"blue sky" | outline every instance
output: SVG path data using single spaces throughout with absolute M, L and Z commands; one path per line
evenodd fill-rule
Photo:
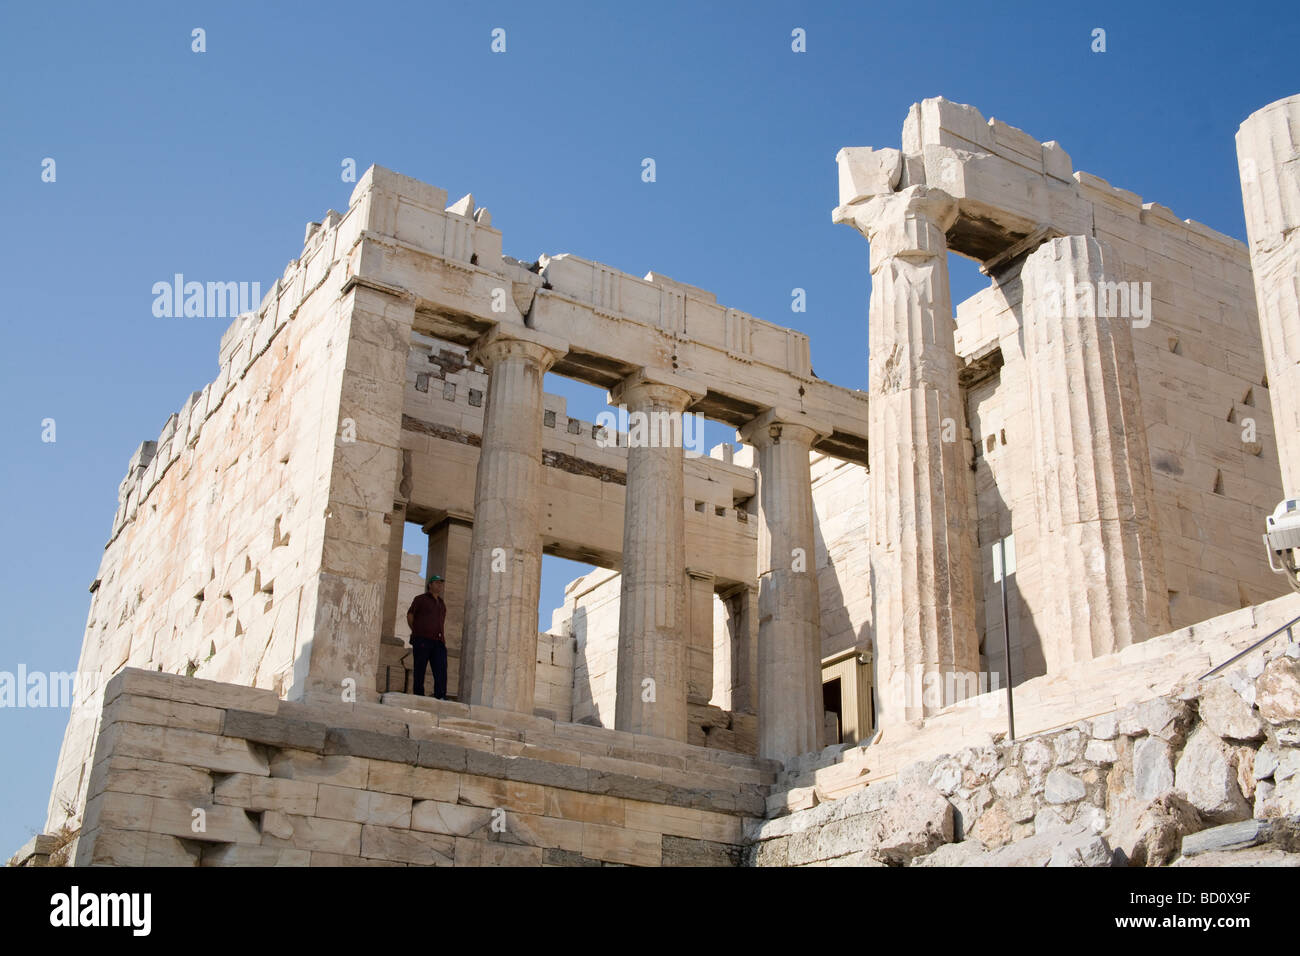
M 1081 168 L 1239 238 L 1245 237 L 1232 136 L 1250 111 L 1300 89 L 1295 53 L 1300 15 L 1294 5 L 1043 3 L 657 3 L 651 4 L 51 3 L 6 4 L 0 16 L 0 257 L 6 294 L 0 351 L 3 576 L 0 672 L 75 670 L 95 575 L 129 453 L 214 374 L 223 319 L 155 319 L 151 286 L 176 274 L 270 284 L 298 252 L 304 223 L 345 206 L 353 185 L 340 181 L 340 162 L 378 163 L 488 205 L 509 254 L 521 259 L 570 251 L 639 275 L 651 269 L 716 292 L 720 302 L 810 333 L 816 374 L 844 386 L 866 388 L 867 243 L 829 218 L 836 201 L 835 152 L 843 145 L 896 146 L 909 103 L 940 94 L 1062 145 Z M 0 854 L 6 856 L 42 825 L 66 710 L 0 709 Z M 543 585 L 543 627 L 572 570 L 548 559 Z M 981 287 L 971 265 L 954 270 L 956 298 Z M 594 417 L 600 398 L 573 388 L 572 413 Z M 808 312 L 791 313 L 791 289 L 806 289 Z M 791 30 L 807 30 L 807 53 L 791 52 Z M 641 182 L 642 158 L 655 158 L 657 182 Z M 1093 28 L 1106 29 L 1106 53 L 1090 51 Z M 490 51 L 492 29 L 506 30 L 506 53 Z M 56 419 L 57 442 L 40 441 L 44 418 Z M 193 28 L 206 30 L 206 53 L 191 52 Z M 56 182 L 41 182 L 44 158 L 56 160 Z

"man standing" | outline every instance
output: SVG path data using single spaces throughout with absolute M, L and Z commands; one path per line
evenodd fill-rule
M 418 696 L 424 696 L 424 678 L 426 664 L 431 664 L 434 677 L 434 698 L 446 700 L 447 674 L 447 654 L 444 632 L 446 606 L 443 597 L 444 582 L 441 576 L 433 575 L 428 578 L 426 592 L 415 597 L 405 617 L 411 630 L 411 645 L 413 649 L 414 664 L 413 693 Z

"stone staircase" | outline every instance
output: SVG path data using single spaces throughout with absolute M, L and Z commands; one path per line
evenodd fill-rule
M 743 786 L 770 788 L 783 767 L 779 762 L 727 751 L 587 725 L 559 722 L 542 717 L 480 707 L 457 702 L 390 692 L 381 696 L 382 707 L 423 714 L 430 728 L 437 727 L 438 740 L 452 740 L 467 748 L 504 757 L 531 757 L 569 766 L 612 773 L 689 789 L 735 790 Z

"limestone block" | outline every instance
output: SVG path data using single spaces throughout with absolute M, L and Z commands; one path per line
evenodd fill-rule
M 1272 825 L 1267 821 L 1253 819 L 1218 826 L 1188 835 L 1182 841 L 1181 853 L 1185 858 L 1209 852 L 1243 849 L 1268 842 L 1272 834 Z
M 1086 790 L 1084 783 L 1077 777 L 1057 767 L 1048 774 L 1045 783 L 1044 798 L 1048 803 L 1055 804 L 1071 803 L 1081 799 L 1085 796 Z
M 368 825 L 363 828 L 361 850 L 361 855 L 368 858 L 388 860 L 426 866 L 452 866 L 455 859 L 455 839 L 412 830 Z
M 110 679 L 105 687 L 103 701 L 105 707 L 123 693 L 197 705 L 221 708 L 233 707 L 244 710 L 268 714 L 274 714 L 279 704 L 278 696 L 271 691 L 254 688 L 233 686 L 195 678 L 188 678 L 173 674 L 162 674 L 136 668 L 127 668 Z
M 1178 761 L 1175 772 L 1175 788 L 1211 822 L 1224 823 L 1248 818 L 1251 813 L 1250 807 L 1241 792 L 1237 778 L 1236 766 L 1237 754 L 1220 740 L 1209 728 L 1203 726 L 1192 735 Z
M 583 823 L 583 856 L 604 861 L 639 866 L 659 866 L 662 860 L 662 838 L 660 834 L 643 831 L 610 827 L 595 823 Z
M 839 204 L 845 206 L 882 194 L 894 191 L 898 186 L 902 170 L 902 153 L 895 149 L 874 149 L 867 147 L 847 147 L 840 150 L 835 158 L 839 169 Z
M 326 785 L 321 785 L 314 815 L 322 818 L 343 820 L 390 827 L 406 828 L 411 827 L 412 799 L 408 796 Z
M 223 844 L 204 849 L 199 866 L 226 867 L 237 866 L 264 867 L 301 867 L 309 865 L 311 858 L 310 852 L 306 850 L 279 848 L 241 844 Z
M 953 807 L 939 792 L 931 788 L 913 785 L 900 788 L 893 802 L 883 810 L 875 832 L 875 854 L 883 860 L 896 863 L 904 863 L 916 856 L 927 854 L 953 838 Z
M 1239 740 L 1256 740 L 1264 737 L 1264 724 L 1248 703 L 1225 681 L 1212 681 L 1202 694 L 1198 703 L 1199 717 L 1220 738 Z
M 302 751 L 321 752 L 325 749 L 327 726 L 321 723 L 231 709 L 226 711 L 223 733 L 228 737 L 243 739 L 279 748 L 289 748 Z
M 99 745 L 101 752 L 162 762 L 182 764 L 227 773 L 247 773 L 266 776 L 269 771 L 266 757 L 246 741 L 181 729 L 117 722 L 101 733 Z
M 370 761 L 360 757 L 339 755 L 323 755 L 293 750 L 280 750 L 273 755 L 270 762 L 270 776 L 346 787 L 365 788 L 371 765 Z
M 1279 657 L 1270 661 L 1255 683 L 1255 700 L 1260 714 L 1274 726 L 1300 719 L 1300 661 L 1287 657 Z
M 455 838 L 455 866 L 492 867 L 537 867 L 542 865 L 548 854 L 555 860 L 554 854 L 570 852 L 557 850 L 545 851 L 541 848 L 467 838 Z M 579 865 L 600 865 L 593 861 Z
M 370 764 L 369 776 L 365 786 L 366 790 L 405 795 L 420 800 L 454 803 L 459 797 L 459 774 L 440 770 L 372 760 Z
M 336 853 L 346 856 L 361 856 L 362 827 L 360 823 L 326 819 L 267 811 L 263 818 L 262 845 L 270 847 L 293 848 Z
M 213 798 L 213 779 L 209 772 L 172 763 L 115 755 L 110 756 L 96 763 L 91 774 L 88 791 L 93 794 L 108 791 L 144 795 L 188 801 L 196 806 L 205 805 Z
M 233 805 L 252 811 L 276 810 L 281 812 L 308 816 L 313 815 L 317 803 L 318 786 L 315 782 L 240 774 L 231 774 L 220 779 L 215 785 L 213 799 L 216 803 Z
M 132 830 L 100 829 L 83 833 L 78 840 L 75 859 L 77 866 L 160 867 L 190 867 L 200 865 L 201 844 L 183 840 L 171 835 Z
M 1157 737 L 1149 736 L 1138 740 L 1133 747 L 1133 783 L 1134 791 L 1140 800 L 1147 801 L 1155 800 L 1175 785 L 1175 776 L 1171 762 L 1171 750 L 1167 742 Z

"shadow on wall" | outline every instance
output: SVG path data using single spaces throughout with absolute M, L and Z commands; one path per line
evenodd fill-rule
M 595 713 L 578 718 L 573 722 L 594 726 L 613 726 L 613 715 L 601 714 L 599 710 L 599 698 L 588 667 L 582 665 L 581 669 L 585 675 L 585 688 L 579 688 L 579 662 L 588 661 L 587 648 L 588 626 L 586 608 L 580 604 L 575 607 L 571 619 L 572 636 L 575 642 L 572 700 L 575 704 L 580 700 L 590 700 Z

